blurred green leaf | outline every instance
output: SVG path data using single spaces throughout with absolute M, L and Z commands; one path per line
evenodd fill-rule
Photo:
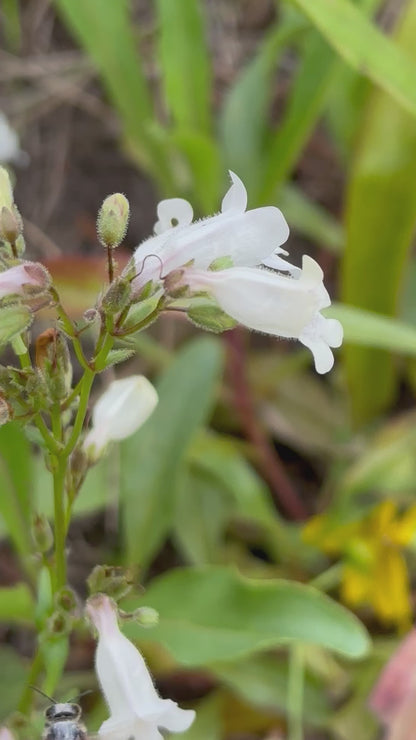
M 289 0 L 307 16 L 328 42 L 347 63 L 369 78 L 390 95 L 402 106 L 414 116 L 416 115 L 416 90 L 414 82 L 416 75 L 416 65 L 410 55 L 384 35 L 348 0 L 313 0 Z
M 389 95 L 376 91 L 371 98 L 361 133 L 360 146 L 352 169 L 346 204 L 346 249 L 343 264 L 343 298 L 346 303 L 387 315 L 394 315 L 397 311 L 405 267 L 416 220 L 416 126 L 413 118 L 393 103 Z M 345 359 L 353 413 L 357 421 L 364 422 L 381 410 L 392 400 L 396 385 L 396 375 L 393 356 L 367 349 L 346 346 Z M 412 1 L 407 6 L 396 34 L 397 43 L 416 58 L 415 36 L 416 32 L 416 2 Z M 403 339 L 403 334 L 398 327 L 398 333 Z
M 157 384 L 159 404 L 147 423 L 134 435 L 121 444 L 121 498 L 123 506 L 123 524 L 127 549 L 126 556 L 127 562 L 138 562 L 145 567 L 163 541 L 173 521 L 178 474 L 185 454 L 193 436 L 208 416 L 214 400 L 216 386 L 221 372 L 222 358 L 221 344 L 211 337 L 203 337 L 190 343 L 178 353 Z
M 219 202 L 225 174 L 219 148 L 214 138 L 203 133 L 188 130 L 178 129 L 172 133 L 171 139 L 172 145 L 184 155 L 189 171 L 189 183 L 185 190 L 185 194 L 189 196 L 199 208 L 201 215 L 207 215 L 218 210 Z
M 296 640 L 321 645 L 354 659 L 365 654 L 369 646 L 369 639 L 365 629 L 358 619 L 344 608 L 316 590 L 303 584 L 279 580 L 261 580 L 249 579 L 228 568 L 208 567 L 187 569 L 178 568 L 152 581 L 141 602 L 156 608 L 160 615 L 160 623 L 145 636 L 143 630 L 133 624 L 126 626 L 126 634 L 139 639 L 148 639 L 162 643 L 179 662 L 189 665 L 201 665 L 220 660 L 233 660 L 266 648 Z
M 232 509 L 232 503 L 217 482 L 200 473 L 188 470 L 183 472 L 176 498 L 174 533 L 175 540 L 188 562 L 199 565 L 220 563 L 222 559 L 222 537 Z
M 287 706 L 288 665 L 285 656 L 270 655 L 264 654 L 247 658 L 230 663 L 217 663 L 210 666 L 210 671 L 246 701 L 272 713 L 278 715 L 285 711 Z M 305 720 L 314 725 L 322 725 L 328 718 L 330 714 L 330 705 L 325 693 L 323 685 L 307 673 L 305 677 L 303 711 Z
M 222 740 L 223 736 L 222 709 L 224 701 L 219 691 L 210 694 L 196 705 L 196 717 L 190 728 L 186 732 L 180 733 L 175 733 L 177 740 Z
M 4 668 L 0 673 L 0 721 L 6 720 L 11 713 L 15 711 L 27 677 L 27 668 L 25 664 L 13 649 L 9 647 L 3 646 L 0 649 L 0 660 Z
M 11 538 L 19 554 L 23 557 L 27 556 L 31 551 L 30 527 L 32 507 L 32 484 L 33 480 L 32 461 L 32 449 L 20 426 L 16 422 L 12 422 L 0 427 L 0 515 L 7 528 L 7 533 Z
M 1 10 L 3 30 L 3 34 L 6 41 L 6 47 L 11 51 L 15 53 L 19 50 L 21 42 L 21 24 L 20 17 L 19 0 L 3 0 Z
M 211 128 L 211 68 L 206 41 L 202 4 L 197 0 L 183 0 L 176 2 L 169 0 L 155 0 L 158 24 L 158 57 L 166 103 L 175 124 L 180 128 L 208 133 Z
M 367 447 L 361 450 L 356 462 L 349 465 L 344 475 L 337 482 L 337 500 L 344 499 L 360 493 L 375 491 L 379 493 L 389 493 L 397 496 L 404 491 L 413 495 L 416 476 L 416 414 L 412 412 L 383 425 L 381 429 L 371 440 Z
M 0 588 L 0 622 L 23 623 L 21 624 L 29 625 L 33 622 L 35 605 L 30 591 L 28 587 L 25 583 L 19 583 L 13 586 Z
M 292 229 L 313 242 L 333 253 L 338 254 L 344 249 L 345 239 L 343 228 L 339 221 L 321 206 L 310 199 L 296 186 L 287 185 L 279 192 L 279 205 Z
M 269 141 L 266 149 L 260 201 L 267 203 L 274 198 L 276 190 L 288 177 L 295 166 L 300 154 L 312 132 L 322 111 L 331 83 L 338 68 L 339 63 L 332 50 L 318 35 L 310 34 L 303 48 L 295 79 L 292 83 L 282 118 L 276 130 L 269 133 Z
M 335 302 L 330 308 L 324 310 L 325 316 L 336 318 L 342 323 L 344 330 L 344 344 L 361 345 L 368 348 L 380 349 L 412 356 L 416 356 L 416 327 L 394 318 L 378 314 L 371 311 Z
M 226 96 L 219 123 L 226 166 L 238 173 L 241 178 L 249 183 L 252 192 L 258 192 L 260 184 L 261 166 L 268 127 L 269 109 L 273 92 L 272 84 L 277 66 L 281 55 L 287 45 L 305 26 L 305 21 L 299 14 L 292 12 L 286 13 L 282 20 L 267 32 L 255 56 L 243 70 L 236 82 Z
M 55 0 L 55 5 L 72 32 L 88 53 L 101 76 L 103 83 L 123 122 L 126 135 L 134 144 L 134 150 L 144 167 L 151 172 L 158 182 L 170 181 L 168 166 L 161 148 L 150 132 L 150 125 L 154 116 L 153 106 L 137 49 L 136 39 L 131 19 L 128 0 L 120 0 L 103 4 L 102 0 Z

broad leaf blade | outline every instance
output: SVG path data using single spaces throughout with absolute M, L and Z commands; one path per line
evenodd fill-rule
M 126 627 L 127 634 L 138 638 L 161 642 L 179 662 L 189 665 L 201 665 L 220 660 L 231 660 L 268 648 L 296 640 L 323 646 L 351 658 L 362 657 L 369 647 L 369 640 L 365 629 L 358 619 L 343 607 L 313 588 L 297 583 L 280 580 L 261 580 L 249 579 L 228 568 L 209 567 L 198 569 L 176 569 L 154 580 L 141 601 L 156 609 L 160 615 L 160 623 L 144 636 L 143 629 L 133 624 Z
M 173 521 L 177 480 L 182 461 L 194 434 L 206 419 L 212 406 L 222 364 L 221 344 L 214 339 L 206 337 L 192 342 L 183 349 L 162 376 L 157 386 L 159 403 L 155 411 L 143 428 L 121 444 L 121 497 L 123 505 L 123 520 L 128 562 L 138 562 L 144 567 L 158 549 Z

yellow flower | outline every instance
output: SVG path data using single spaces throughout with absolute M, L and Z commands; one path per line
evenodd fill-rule
M 338 526 L 326 515 L 315 516 L 305 527 L 303 533 L 304 540 L 318 547 L 329 555 L 342 555 L 343 565 L 340 590 L 342 600 L 353 608 L 364 605 L 370 605 L 382 622 L 406 627 L 410 626 L 411 616 L 410 587 L 407 568 L 403 550 L 413 537 L 416 531 L 416 505 L 400 515 L 393 500 L 385 500 L 374 508 L 371 513 L 362 520 Z

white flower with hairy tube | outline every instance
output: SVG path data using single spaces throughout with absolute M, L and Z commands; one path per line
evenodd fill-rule
M 279 209 L 273 206 L 263 207 L 247 211 L 247 193 L 244 184 L 236 174 L 229 172 L 233 183 L 223 199 L 221 213 L 205 219 L 192 223 L 193 211 L 191 206 L 186 200 L 179 198 L 164 200 L 159 203 L 157 211 L 159 219 L 155 225 L 155 236 L 142 243 L 135 251 L 134 258 L 137 276 L 133 282 L 133 289 L 137 292 L 150 280 L 158 281 L 161 277 L 165 277 L 172 271 L 192 261 L 195 268 L 206 269 L 217 259 L 229 256 L 234 266 L 254 266 L 263 263 L 275 269 L 295 274 L 300 271 L 277 255 L 288 253 L 279 247 L 288 239 L 289 228 L 283 215 Z
M 104 392 L 95 404 L 92 414 L 92 427 L 85 438 L 83 446 L 88 455 L 94 460 L 98 459 L 110 442 L 124 439 L 134 433 L 149 417 L 158 403 L 158 395 L 152 384 L 143 375 L 135 375 L 113 381 Z
M 334 360 L 330 347 L 338 347 L 342 344 L 343 331 L 340 322 L 334 319 L 328 319 L 321 315 L 320 310 L 330 305 L 330 298 L 323 284 L 323 272 L 317 263 L 310 257 L 305 255 L 303 259 L 302 272 L 298 279 L 277 274 L 265 269 L 238 267 L 217 271 L 200 271 L 190 268 L 182 271 L 181 284 L 188 286 L 191 292 L 205 291 L 214 297 L 223 311 L 240 323 L 249 328 L 261 332 L 278 336 L 297 339 L 312 351 L 317 372 L 326 373 L 332 368 Z
M 173 700 L 159 698 L 144 660 L 137 648 L 120 632 L 117 621 L 116 607 L 108 596 L 99 594 L 90 598 L 87 604 L 86 611 L 98 631 L 98 642 L 95 661 L 97 675 L 111 715 L 100 727 L 99 735 L 107 740 L 163 740 L 159 728 L 165 729 L 171 732 L 182 732 L 189 728 L 195 718 L 195 711 L 180 709 Z

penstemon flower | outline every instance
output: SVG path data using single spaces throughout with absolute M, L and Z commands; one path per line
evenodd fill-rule
M 181 282 L 193 292 L 204 291 L 214 297 L 223 311 L 248 328 L 262 332 L 287 338 L 296 338 L 312 351 L 317 373 L 326 373 L 333 367 L 334 358 L 330 347 L 339 347 L 342 341 L 342 327 L 339 321 L 323 317 L 319 310 L 330 305 L 330 298 L 323 284 L 323 272 L 317 263 L 309 256 L 304 256 L 301 274 L 298 280 L 292 277 L 280 275 L 266 269 L 239 267 L 216 271 L 198 271 L 191 268 L 182 271 Z
M 177 198 L 161 201 L 157 207 L 158 220 L 154 228 L 156 236 L 152 237 L 141 244 L 136 250 L 134 257 L 137 276 L 133 283 L 133 288 L 136 292 L 151 280 L 157 281 L 174 270 L 192 261 L 195 268 L 206 269 L 215 261 L 228 256 L 234 266 L 254 266 L 262 263 L 279 270 L 297 273 L 298 269 L 283 260 L 278 254 L 287 254 L 280 246 L 288 239 L 289 229 L 283 214 L 274 205 L 246 211 L 247 193 L 244 184 L 236 174 L 230 172 L 232 184 L 222 201 L 221 213 L 205 219 L 192 223 L 193 213 L 191 205 L 185 199 Z
M 102 593 L 90 598 L 86 610 L 98 632 L 98 643 L 96 653 L 96 672 L 111 715 L 100 727 L 99 734 L 105 740 L 163 740 L 158 728 L 163 728 L 172 732 L 182 732 L 189 728 L 195 717 L 194 710 L 183 710 L 172 700 L 159 698 L 144 660 L 137 648 L 121 633 L 118 626 L 116 608 L 110 598 Z
M 121 440 L 133 434 L 150 416 L 157 404 L 158 400 L 157 392 L 151 383 L 143 375 L 135 375 L 113 381 L 94 405 L 92 416 L 92 427 L 84 441 L 84 448 L 90 458 L 94 460 L 98 459 L 111 441 Z

